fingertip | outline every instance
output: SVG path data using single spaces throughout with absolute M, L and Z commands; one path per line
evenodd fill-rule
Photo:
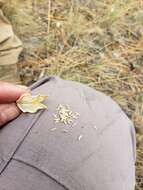
M 4 111 L 0 111 L 0 128 L 1 127 L 8 122 L 14 119 L 19 116 L 19 115 L 21 112 L 18 107 L 17 107 L 15 103 L 10 103 L 12 104 L 5 104 L 0 106 L 0 110 L 2 109 Z
M 29 88 L 25 86 L 20 85 L 16 85 L 9 83 L 4 82 L 0 82 L 0 103 L 8 103 L 15 102 L 22 94 L 26 93 L 30 93 L 30 88 Z

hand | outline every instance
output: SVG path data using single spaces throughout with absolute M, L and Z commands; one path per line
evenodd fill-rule
M 11 120 L 12 120 L 17 117 L 20 113 L 20 111 L 18 107 L 17 107 L 15 103 L 16 101 L 21 95 L 30 91 L 27 87 L 18 85 L 16 85 L 9 83 L 4 82 L 0 82 L 0 127 L 2 126 Z

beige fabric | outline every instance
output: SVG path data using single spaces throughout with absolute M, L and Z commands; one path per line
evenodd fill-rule
M 0 0 L 0 7 L 4 5 L 3 4 L 5 3 L 5 0 Z
M 14 82 L 19 82 L 19 78 L 17 70 L 17 64 L 19 55 L 22 49 L 22 44 L 20 40 L 16 37 L 13 31 L 12 27 L 9 22 L 3 14 L 1 9 L 0 11 L 0 80 L 2 80 Z

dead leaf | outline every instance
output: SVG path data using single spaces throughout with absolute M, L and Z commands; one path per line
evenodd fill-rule
M 28 113 L 36 113 L 38 110 L 43 109 L 47 109 L 47 106 L 42 103 L 47 97 L 48 96 L 42 95 L 33 95 L 33 96 L 30 94 L 25 94 L 23 95 L 18 99 L 16 103 L 20 110 L 25 113 L 27 112 Z

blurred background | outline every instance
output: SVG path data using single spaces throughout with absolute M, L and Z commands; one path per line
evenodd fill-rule
M 135 124 L 137 135 L 137 156 L 136 171 L 137 181 L 136 190 L 143 190 L 143 1 L 141 0 L 54 0 L 7 0 L 3 7 L 3 11 L 11 22 L 14 30 L 23 43 L 24 49 L 20 57 L 18 68 L 20 75 L 23 84 L 29 85 L 41 78 L 47 75 L 57 75 L 65 79 L 77 81 L 88 85 L 111 96 L 122 108 Z

